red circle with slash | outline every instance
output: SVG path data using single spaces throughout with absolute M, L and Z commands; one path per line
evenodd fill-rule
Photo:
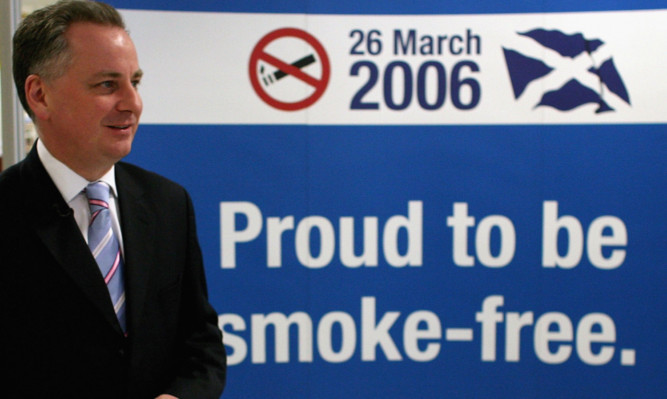
M 258 96 L 269 105 L 280 110 L 291 111 L 300 110 L 306 108 L 316 102 L 323 94 L 328 84 L 330 73 L 330 66 L 328 57 L 322 45 L 310 34 L 302 30 L 294 28 L 283 28 L 271 32 L 264 36 L 256 45 L 251 54 L 249 65 L 250 80 L 253 87 Z M 260 60 L 265 62 L 275 67 L 280 71 L 302 81 L 315 89 L 313 93 L 305 99 L 295 102 L 286 102 L 275 99 L 266 92 L 262 86 L 259 79 L 257 66 Z M 283 61 L 271 55 L 264 51 L 267 46 L 274 41 L 286 37 L 291 37 L 301 39 L 307 43 L 316 51 L 318 58 L 322 63 L 321 68 L 322 73 L 319 79 L 305 73 L 298 67 Z

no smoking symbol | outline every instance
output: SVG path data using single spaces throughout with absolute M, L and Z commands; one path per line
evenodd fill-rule
M 251 83 L 258 96 L 269 105 L 280 110 L 291 111 L 300 110 L 308 107 L 317 101 L 323 94 L 328 84 L 330 73 L 330 66 L 328 57 L 323 47 L 313 36 L 302 30 L 294 28 L 284 28 L 270 32 L 259 41 L 252 52 L 249 64 L 249 74 Z M 314 76 L 303 70 L 310 66 L 319 67 L 320 72 L 319 76 Z M 305 52 L 296 57 L 292 53 L 305 50 Z M 271 54 L 266 48 L 272 47 Z

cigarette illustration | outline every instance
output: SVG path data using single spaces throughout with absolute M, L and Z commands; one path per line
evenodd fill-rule
M 265 70 L 263 64 L 260 68 L 260 72 L 262 75 L 262 79 L 265 85 L 267 86 L 279 80 L 288 75 L 287 73 L 279 69 L 275 73 L 271 74 L 264 75 Z M 311 64 L 315 62 L 315 58 L 313 54 L 310 54 L 298 60 L 291 64 L 291 65 L 296 67 L 300 69 Z

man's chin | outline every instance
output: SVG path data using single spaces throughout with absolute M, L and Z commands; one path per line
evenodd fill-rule
M 131 152 L 132 146 L 132 140 L 127 140 L 127 141 L 115 143 L 115 145 L 108 149 L 107 154 L 106 152 L 106 157 L 114 163 L 122 159 L 127 156 Z

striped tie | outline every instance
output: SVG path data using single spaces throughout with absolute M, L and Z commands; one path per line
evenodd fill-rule
M 109 196 L 110 189 L 108 185 L 102 182 L 96 182 L 88 185 L 86 191 L 91 213 L 91 218 L 88 233 L 88 243 L 92 253 L 98 264 L 108 288 L 117 317 L 124 332 L 126 332 L 126 316 L 125 295 L 123 279 L 123 262 L 118 241 L 113 232 L 111 221 L 111 214 L 109 210 Z

